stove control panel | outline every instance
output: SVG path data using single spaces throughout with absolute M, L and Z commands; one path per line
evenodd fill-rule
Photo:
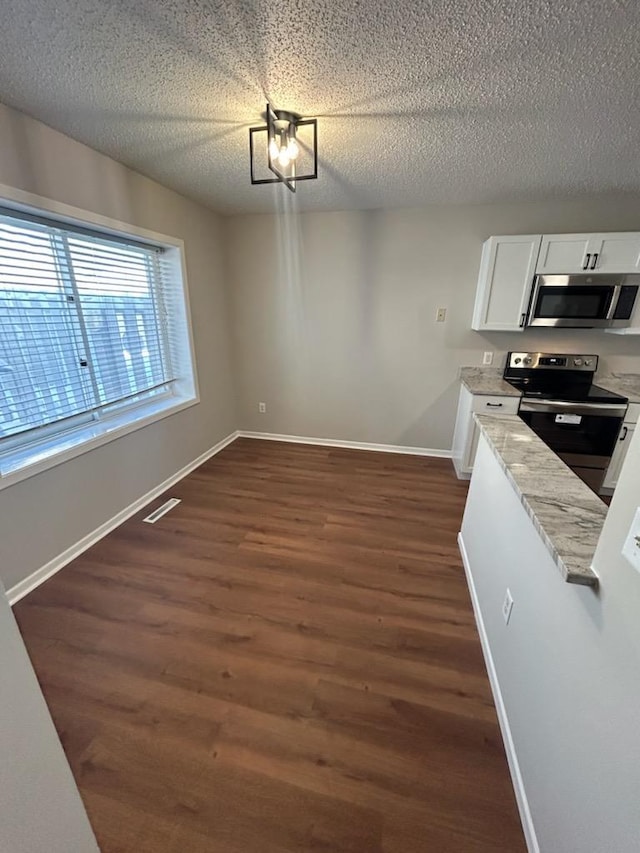
M 567 354 L 532 352 L 510 352 L 507 357 L 506 369 L 544 369 L 573 371 L 577 370 L 595 372 L 598 364 L 598 356 L 593 354 Z

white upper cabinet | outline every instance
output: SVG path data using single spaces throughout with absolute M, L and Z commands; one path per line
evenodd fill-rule
M 594 271 L 601 273 L 631 273 L 640 271 L 640 233 L 633 232 L 615 233 L 572 234 L 550 235 L 543 236 L 535 272 L 539 274 L 570 274 Z
M 474 330 L 499 331 L 522 331 L 525 319 L 541 241 L 541 235 L 519 235 L 490 237 L 483 245 L 479 276 L 472 325 Z
M 611 233 L 599 235 L 602 243 L 597 251 L 597 257 L 595 269 L 600 272 L 625 273 L 640 272 L 640 233 L 629 232 L 631 233 Z
M 539 274 L 554 273 L 560 274 L 581 273 L 586 269 L 587 259 L 596 254 L 596 246 L 592 245 L 597 235 L 589 234 L 564 234 L 562 235 L 544 235 L 542 239 L 535 272 Z

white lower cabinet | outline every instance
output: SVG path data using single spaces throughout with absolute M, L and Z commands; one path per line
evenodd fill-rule
M 461 479 L 469 479 L 473 469 L 473 465 L 477 449 L 480 431 L 473 417 L 473 413 L 496 414 L 517 414 L 520 398 L 511 396 L 487 395 L 474 395 L 462 384 L 460 391 L 459 401 L 453 441 L 452 457 L 457 476 Z
M 626 456 L 629 447 L 640 415 L 640 404 L 630 404 L 623 424 L 602 486 L 603 490 L 612 490 L 616 487 Z

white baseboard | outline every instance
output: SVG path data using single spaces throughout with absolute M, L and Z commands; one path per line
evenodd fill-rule
M 436 449 L 408 446 L 377 444 L 362 442 L 290 435 L 247 431 L 240 430 L 237 436 L 247 438 L 324 446 L 348 449 L 353 449 L 431 457 L 445 458 L 450 459 L 452 455 L 451 450 Z
M 6 591 L 8 602 L 13 605 L 125 521 L 169 488 L 223 449 L 238 437 L 239 432 L 235 431 L 142 496 L 104 523 L 24 579 Z
M 458 535 L 458 543 L 464 567 L 483 653 L 496 709 L 501 732 L 524 833 L 527 846 L 529 853 L 540 853 L 540 850 L 532 818 L 506 711 L 481 612 L 466 550 L 461 531 Z
M 455 471 L 457 478 L 463 480 L 471 480 L 471 473 L 462 470 L 461 465 L 460 459 L 452 455 L 452 460 Z

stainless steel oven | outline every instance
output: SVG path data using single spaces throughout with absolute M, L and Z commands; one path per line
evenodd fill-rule
M 580 275 L 539 275 L 535 277 L 526 322 L 528 326 L 562 327 L 567 328 L 612 328 L 629 326 L 633 313 L 640 284 L 640 275 Z
M 503 377 L 522 392 L 518 415 L 579 477 L 597 493 L 601 489 L 624 418 L 628 402 L 626 398 L 593 384 L 592 380 L 599 361 L 597 355 L 513 352 L 508 355 Z
M 580 403 L 565 401 L 522 398 L 518 414 L 532 429 L 585 483 L 598 493 L 602 486 L 627 408 L 627 404 Z

